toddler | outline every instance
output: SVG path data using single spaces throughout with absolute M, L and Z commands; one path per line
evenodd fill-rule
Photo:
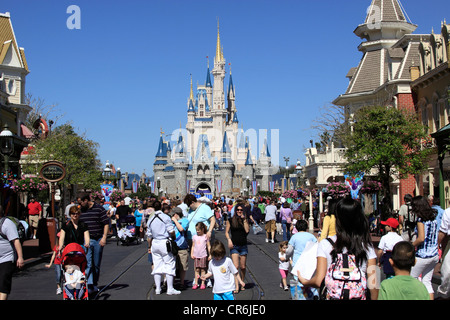
M 192 289 L 194 290 L 198 288 L 198 279 L 203 275 L 204 275 L 208 266 L 208 261 L 211 257 L 207 255 L 211 251 L 211 246 L 206 234 L 207 232 L 207 228 L 205 224 L 199 221 L 196 225 L 196 230 L 197 234 L 192 237 L 191 257 L 194 261 L 195 273 L 195 277 Z M 204 280 L 202 279 L 200 289 L 204 290 L 206 288 Z

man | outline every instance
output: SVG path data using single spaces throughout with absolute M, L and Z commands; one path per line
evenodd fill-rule
M 206 225 L 207 229 L 207 236 L 210 241 L 212 240 L 215 223 L 216 221 L 214 213 L 210 206 L 204 203 L 198 201 L 195 196 L 191 194 L 187 194 L 183 201 L 190 209 L 188 216 L 188 220 L 190 221 L 187 234 L 187 238 L 189 242 L 192 241 L 192 236 L 196 234 L 196 229 L 195 227 L 198 222 L 202 222 Z
M 404 204 L 400 207 L 398 215 L 399 215 L 399 220 L 401 231 L 400 229 L 400 234 L 405 241 L 413 242 L 416 236 L 414 232 L 416 221 L 415 215 L 411 211 L 411 207 L 412 195 L 406 194 L 404 197 Z
M 275 201 L 271 199 L 270 205 L 268 205 L 265 209 L 264 214 L 265 212 L 265 222 L 266 238 L 266 242 L 269 242 L 269 240 L 273 243 L 274 243 L 274 240 L 276 228 L 276 220 L 277 208 L 275 205 Z M 270 235 L 270 239 L 269 239 L 269 235 Z
M 16 225 L 9 219 L 4 216 L 3 208 L 0 205 L 0 300 L 7 300 L 8 296 L 11 293 L 12 277 L 16 266 L 21 269 L 24 264 L 22 249 Z
M 450 233 L 450 208 L 447 208 L 443 213 L 438 236 L 438 246 L 442 246 L 442 253 L 441 276 L 441 283 L 437 290 L 437 295 L 439 298 L 450 299 L 450 257 L 448 245 L 448 240 Z
M 148 222 L 147 229 L 148 242 L 149 246 L 148 251 L 152 255 L 153 265 L 152 275 L 153 275 L 156 288 L 155 293 L 159 295 L 161 292 L 161 285 L 164 275 L 167 282 L 167 295 L 177 295 L 181 293 L 180 291 L 174 289 L 173 284 L 176 272 L 176 258 L 172 253 L 168 251 L 167 244 L 169 237 L 175 239 L 174 225 L 170 217 L 161 211 L 161 202 L 155 200 L 154 205 L 155 212 Z
M 90 196 L 86 195 L 81 198 L 81 213 L 80 220 L 88 226 L 90 238 L 90 246 L 86 255 L 87 263 L 86 273 L 88 276 L 88 289 L 90 293 L 92 293 L 98 290 L 97 286 L 99 278 L 103 249 L 106 244 L 108 232 L 109 232 L 109 219 L 106 210 L 101 206 L 90 200 Z
M 29 222 L 29 226 L 31 227 L 31 231 L 33 235 L 33 239 L 36 239 L 36 235 L 38 227 L 39 221 L 42 217 L 42 208 L 40 203 L 36 201 L 34 196 L 31 196 L 30 201 L 30 202 L 27 207 L 28 208 Z
M 126 216 L 131 214 L 132 212 L 130 206 L 125 204 L 125 200 L 121 200 L 119 205 L 116 210 L 116 217 L 118 220 L 123 217 L 127 217 Z

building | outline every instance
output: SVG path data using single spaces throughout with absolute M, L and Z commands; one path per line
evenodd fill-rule
M 258 190 L 269 190 L 271 159 L 268 143 L 266 138 L 257 159 L 257 152 L 251 147 L 257 147 L 258 142 L 244 132 L 243 126 L 239 127 L 238 111 L 236 105 L 235 85 L 234 85 L 230 67 L 227 90 L 225 92 L 226 62 L 223 54 L 223 50 L 218 27 L 217 34 L 216 53 L 214 59 L 214 67 L 211 71 L 208 63 L 204 85 L 197 85 L 195 95 L 191 79 L 189 97 L 187 103 L 187 123 L 185 129 L 175 130 L 172 134 L 172 144 L 161 131 L 158 149 L 153 167 L 154 179 L 158 184 L 158 192 L 170 196 L 182 196 L 188 193 L 203 193 L 209 197 L 221 195 L 252 194 Z M 250 145 L 253 140 L 254 146 Z
M 430 159 L 428 172 L 418 177 L 418 184 L 422 186 L 424 195 L 430 194 L 440 198 L 442 207 L 447 208 L 450 204 L 450 159 L 441 148 L 446 146 L 448 142 L 444 140 L 450 136 L 450 70 L 449 66 L 450 54 L 450 25 L 443 21 L 441 25 L 440 33 L 435 34 L 434 31 L 428 35 L 420 42 L 419 49 L 419 53 L 418 66 L 413 70 L 411 87 L 414 94 L 414 100 L 416 111 L 431 136 L 429 140 L 423 143 L 423 148 L 435 148 L 437 141 L 439 147 Z
M 346 76 L 350 80 L 346 91 L 334 100 L 333 104 L 345 108 L 346 121 L 351 123 L 355 111 L 362 107 L 380 105 L 393 107 L 405 110 L 415 111 L 414 93 L 411 86 L 412 80 L 411 74 L 416 70 L 420 62 L 420 51 L 421 43 L 429 39 L 429 35 L 412 34 L 418 27 L 410 21 L 405 10 L 397 0 L 372 0 L 363 23 L 357 26 L 354 31 L 355 35 L 363 40 L 357 49 L 362 53 L 362 57 L 357 66 L 351 68 Z M 395 176 L 391 185 L 393 198 L 394 209 L 398 209 L 403 202 L 404 194 L 411 194 L 420 193 L 420 185 L 415 176 L 410 176 L 399 181 Z M 334 168 L 333 162 L 325 161 L 323 165 L 314 161 L 310 163 L 310 168 L 328 166 L 329 176 L 319 176 L 323 169 L 310 170 L 309 180 L 314 179 L 323 183 L 332 176 L 336 180 L 344 180 L 342 174 L 336 169 L 339 165 L 337 160 Z M 336 159 L 339 153 L 333 148 L 328 148 L 326 153 L 334 153 L 322 157 Z

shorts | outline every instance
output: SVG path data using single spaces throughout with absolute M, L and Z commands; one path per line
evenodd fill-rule
M 234 245 L 232 249 L 230 249 L 230 254 L 240 254 L 238 255 L 242 256 L 248 255 L 248 249 L 247 245 L 238 246 Z
M 180 249 L 178 250 L 177 263 L 177 269 L 178 267 L 182 268 L 182 270 L 186 271 L 188 270 L 188 266 L 189 254 L 188 249 Z
M 230 291 L 231 292 L 218 293 L 214 293 L 214 300 L 234 300 L 234 296 L 232 292 Z
M 266 221 L 265 226 L 265 231 L 268 232 L 275 232 L 276 230 L 276 221 L 274 220 L 268 220 L 270 221 Z
M 12 285 L 12 280 L 13 274 L 15 270 L 15 263 L 14 263 L 10 261 L 9 262 L 5 262 L 0 264 L 0 292 L 6 294 L 10 294 Z
M 195 258 L 194 261 L 194 267 L 197 268 L 202 268 L 206 269 L 208 266 L 208 257 L 204 257 L 202 258 Z
M 29 223 L 31 227 L 38 228 L 39 219 L 39 215 L 29 215 Z

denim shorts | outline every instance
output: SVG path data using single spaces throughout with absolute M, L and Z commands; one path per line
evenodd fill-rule
M 230 254 L 239 254 L 240 256 L 247 255 L 248 255 L 248 249 L 247 245 L 238 246 L 234 245 L 232 249 L 230 249 Z

